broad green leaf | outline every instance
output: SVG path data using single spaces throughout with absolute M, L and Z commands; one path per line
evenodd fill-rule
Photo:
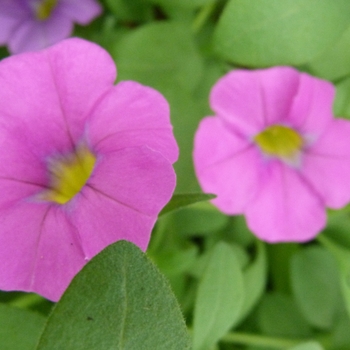
M 290 296 L 280 293 L 273 293 L 265 294 L 259 306 L 257 317 L 258 324 L 260 329 L 264 334 L 275 337 L 282 337 L 299 338 L 311 336 L 311 329 L 310 327 L 299 311 L 296 304 Z
M 118 66 L 119 75 L 119 79 L 130 79 L 135 80 L 158 89 L 163 92 L 173 88 L 173 86 L 187 90 L 193 90 L 197 85 L 201 77 L 203 66 L 202 60 L 196 48 L 188 27 L 182 23 L 170 22 L 159 22 L 145 25 L 133 31 L 122 39 L 116 46 L 112 54 L 115 58 Z
M 350 73 L 350 52 L 349 48 L 350 44 L 350 27 L 348 27 L 341 37 L 327 50 L 314 60 L 307 65 L 308 69 L 314 74 L 326 79 L 333 80 L 338 79 Z
M 228 217 L 211 204 L 206 202 L 201 202 L 172 213 L 173 224 L 177 231 L 183 235 L 196 236 L 206 234 L 211 234 L 215 231 L 219 229 L 223 228 L 228 221 Z
M 150 2 L 155 4 L 164 5 L 171 5 L 175 7 L 196 8 L 217 1 L 215 0 L 147 0 Z
M 350 317 L 350 250 L 344 248 L 336 244 L 324 235 L 319 235 L 318 240 L 332 253 L 336 260 L 338 264 L 339 271 L 340 277 L 340 283 L 341 289 L 345 302 L 348 314 Z
M 233 250 L 227 243 L 220 242 L 215 247 L 198 288 L 197 297 L 195 304 L 193 332 L 193 346 L 194 350 L 202 350 L 209 349 L 237 322 L 243 305 L 244 293 L 243 276 Z
M 323 350 L 323 347 L 317 342 L 312 341 L 308 342 L 302 343 L 296 346 L 287 349 L 290 350 Z
M 130 242 L 120 241 L 109 246 L 90 261 L 74 279 L 51 314 L 46 327 L 41 337 L 37 350 L 66 350 L 103 350 L 108 349 L 133 350 L 137 349 L 150 350 L 158 349 L 177 350 L 190 348 L 188 334 L 179 307 L 171 290 L 166 280 L 144 254 Z
M 257 247 L 257 255 L 254 261 L 244 270 L 243 277 L 245 294 L 242 309 L 240 315 L 240 320 L 242 320 L 248 315 L 259 299 L 262 295 L 264 291 L 267 280 L 267 261 L 265 245 L 260 241 L 256 241 Z
M 337 309 L 337 302 L 340 295 L 340 291 L 337 284 L 339 280 L 336 263 L 332 255 L 327 250 L 322 247 L 316 246 L 311 247 L 307 247 L 301 250 L 294 255 L 291 261 L 291 278 L 292 288 L 295 298 L 300 310 L 311 325 L 323 329 L 331 329 Z
M 46 318 L 39 314 L 27 310 L 9 306 L 5 304 L 0 304 L 0 350 L 34 350 L 45 324 Z
M 159 215 L 160 216 L 166 214 L 170 212 L 197 202 L 206 201 L 215 198 L 215 195 L 210 194 L 198 193 L 189 193 L 187 194 L 174 194 L 170 201 L 167 204 L 162 210 Z
M 313 60 L 340 38 L 350 24 L 350 2 L 346 0 L 285 0 L 281 1 L 271 0 L 230 0 L 225 9 L 220 19 L 215 33 L 214 44 L 217 52 L 225 59 L 241 65 L 255 67 L 277 65 L 299 65 Z
M 347 78 L 336 84 L 336 93 L 335 100 L 333 108 L 335 115 L 338 116 L 345 118 L 350 119 L 350 78 Z

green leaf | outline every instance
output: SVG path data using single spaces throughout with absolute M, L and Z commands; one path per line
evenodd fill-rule
M 243 304 L 242 309 L 240 315 L 240 320 L 243 320 L 250 312 L 264 292 L 267 279 L 267 261 L 265 245 L 260 241 L 257 240 L 257 255 L 255 259 L 244 271 L 243 275 L 245 295 Z
M 315 59 L 315 60 L 308 64 L 308 68 L 310 71 L 312 73 L 326 79 L 333 80 L 338 79 L 350 73 L 350 52 L 349 48 L 350 42 L 350 27 L 348 27 L 341 37 L 332 45 L 332 47 L 320 56 Z
M 186 194 L 174 194 L 170 201 L 167 204 L 162 210 L 159 215 L 160 216 L 189 205 L 193 204 L 197 202 L 206 201 L 210 200 L 216 197 L 216 196 L 212 194 L 196 193 L 190 193 Z
M 76 350 L 135 349 L 153 350 L 158 349 L 190 349 L 189 339 L 183 318 L 174 296 L 166 280 L 144 254 L 130 242 L 120 241 L 109 246 L 91 260 L 73 280 L 50 316 L 46 327 L 39 342 L 38 350 L 72 349 Z
M 188 27 L 182 23 L 170 22 L 159 22 L 145 25 L 133 31 L 122 39 L 116 46 L 112 53 L 116 60 L 118 68 L 119 74 L 118 78 L 122 80 L 127 79 L 135 80 L 160 90 L 163 92 L 173 88 L 175 86 L 187 90 L 193 90 L 197 85 L 201 77 L 203 66 L 203 62 L 197 50 Z
M 118 19 L 129 21 L 139 21 L 150 20 L 152 17 L 151 7 L 150 4 L 145 3 L 144 0 L 135 0 L 131 1 L 127 0 L 105 0 L 107 6 L 114 14 Z
M 214 38 L 215 49 L 223 58 L 240 65 L 255 67 L 277 65 L 299 65 L 313 60 L 340 38 L 350 24 L 350 2 L 346 0 L 285 0 L 281 1 L 271 0 L 230 0 L 225 9 L 219 21 Z
M 210 349 L 238 320 L 243 303 L 244 293 L 243 276 L 233 250 L 228 244 L 221 242 L 215 246 L 205 271 L 202 279 L 199 284 L 197 298 L 195 304 L 193 332 L 193 346 L 194 350 L 199 350 Z
M 350 78 L 345 78 L 347 79 L 344 79 L 336 85 L 336 94 L 333 109 L 336 116 L 344 117 L 345 118 L 350 119 Z
M 30 311 L 9 306 L 5 304 L 0 304 L 0 350 L 34 350 L 46 320 L 44 316 Z
M 350 317 L 350 250 L 344 248 L 336 244 L 324 235 L 319 235 L 317 238 L 333 255 L 337 261 L 339 270 L 340 278 L 340 285 L 343 296 L 345 300 L 345 303 L 348 314 Z
M 257 317 L 259 328 L 265 334 L 274 337 L 282 337 L 299 338 L 311 336 L 311 329 L 310 327 L 299 311 L 293 299 L 288 295 L 275 292 L 273 293 L 265 294 L 259 306 Z
M 295 299 L 301 311 L 310 324 L 321 329 L 331 329 L 337 309 L 340 292 L 339 288 L 337 288 L 339 280 L 336 263 L 333 257 L 327 250 L 322 247 L 316 246 L 305 248 L 295 254 L 291 261 L 291 277 L 292 289 L 294 293 Z
M 306 342 L 290 348 L 287 350 L 323 350 L 323 348 L 320 344 L 316 342 L 310 341 L 311 342 Z

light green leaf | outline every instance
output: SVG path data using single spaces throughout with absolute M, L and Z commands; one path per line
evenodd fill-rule
M 46 320 L 44 316 L 30 311 L 9 306 L 5 304 L 0 304 L 0 350 L 34 350 Z
M 281 1 L 271 0 L 230 0 L 221 17 L 216 30 L 214 43 L 217 51 L 223 58 L 235 63 L 245 66 L 251 66 L 255 67 L 277 65 L 299 65 L 313 60 L 340 38 L 350 24 L 350 2 L 346 0 L 285 0 Z
M 159 22 L 145 25 L 133 31 L 122 39 L 116 46 L 112 53 L 117 63 L 119 73 L 118 78 L 122 80 L 127 79 L 135 80 L 158 89 L 162 92 L 167 91 L 175 86 L 187 90 L 193 90 L 197 85 L 201 76 L 203 67 L 203 63 L 192 38 L 188 27 L 182 23 L 170 22 Z
M 293 347 L 288 349 L 289 350 L 323 350 L 323 348 L 320 344 L 316 342 L 310 341 L 311 342 L 306 342 Z
M 307 337 L 311 335 L 311 328 L 303 317 L 293 299 L 288 295 L 275 292 L 273 293 L 265 294 L 259 306 L 257 318 L 259 327 L 264 334 L 275 337 L 298 338 Z
M 256 241 L 257 247 L 257 255 L 254 261 L 245 269 L 243 274 L 245 295 L 243 304 L 242 309 L 240 315 L 240 320 L 242 320 L 248 315 L 259 299 L 262 295 L 264 291 L 267 279 L 267 261 L 265 245 L 260 241 Z
M 159 215 L 160 216 L 189 205 L 197 202 L 206 201 L 215 198 L 215 195 L 210 194 L 198 193 L 190 193 L 186 194 L 174 194 L 170 201 L 167 204 L 162 210 Z
M 194 350 L 200 350 L 209 349 L 237 322 L 243 305 L 244 293 L 243 276 L 233 250 L 228 244 L 221 242 L 215 246 L 205 271 L 202 279 L 199 284 L 197 298 L 195 303 L 193 337 L 193 346 Z
M 337 302 L 339 298 L 340 292 L 338 285 L 339 280 L 336 263 L 332 255 L 324 247 L 315 246 L 302 249 L 294 255 L 291 261 L 291 277 L 292 289 L 297 303 L 301 311 L 310 324 L 316 327 L 324 329 L 331 329 L 337 309 Z
M 318 76 L 326 79 L 333 80 L 338 79 L 350 73 L 350 26 L 347 29 L 339 39 L 324 53 L 308 64 L 308 68 L 310 72 Z
M 132 350 L 138 349 L 149 350 L 159 349 L 176 350 L 190 348 L 188 334 L 179 307 L 167 282 L 145 255 L 132 242 L 120 241 L 108 247 L 92 259 L 73 280 L 50 316 L 46 327 L 42 335 L 37 350 L 45 350 L 71 350 L 105 350 L 109 349 Z
M 339 270 L 340 278 L 340 285 L 343 296 L 345 300 L 345 304 L 347 309 L 348 314 L 350 317 L 350 250 L 344 248 L 336 244 L 324 235 L 319 235 L 317 238 L 333 255 L 337 261 Z

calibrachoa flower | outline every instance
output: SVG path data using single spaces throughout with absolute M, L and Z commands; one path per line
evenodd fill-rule
M 132 81 L 121 82 L 114 86 L 116 75 L 115 65 L 110 56 L 100 47 L 80 39 L 69 39 L 42 51 L 13 56 L 0 62 L 0 289 L 34 291 L 52 300 L 58 300 L 72 278 L 87 261 L 109 244 L 122 239 L 129 240 L 145 250 L 148 244 L 151 231 L 159 212 L 171 197 L 175 186 L 175 176 L 172 164 L 178 157 L 178 148 L 172 132 L 167 101 L 156 91 Z
M 333 118 L 332 109 L 335 88 L 329 83 L 287 67 L 276 67 L 268 69 L 252 71 L 238 70 L 229 73 L 218 81 L 211 91 L 210 104 L 217 116 L 205 118 L 200 124 L 195 137 L 194 160 L 197 176 L 204 191 L 218 195 L 212 202 L 226 214 L 245 214 L 249 228 L 260 238 L 269 242 L 294 241 L 302 242 L 312 239 L 325 225 L 326 218 L 325 207 L 340 208 L 350 200 L 350 122 Z
M 42 49 L 60 41 L 61 40 L 68 37 L 73 31 L 73 21 L 83 25 L 87 24 L 93 19 L 101 13 L 101 7 L 96 0 L 0 0 L 0 45 L 7 44 L 10 52 L 17 53 Z

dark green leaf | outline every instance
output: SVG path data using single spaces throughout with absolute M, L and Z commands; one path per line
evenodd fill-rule
M 46 319 L 44 316 L 30 311 L 9 306 L 4 304 L 0 304 L 0 350 L 34 350 L 37 343 L 41 332 L 44 326 Z
M 46 327 L 41 337 L 37 350 L 71 350 L 105 350 L 109 349 L 130 350 L 140 349 L 147 350 L 161 349 L 174 350 L 190 349 L 187 331 L 178 304 L 165 279 L 143 253 L 131 243 L 124 241 L 120 241 L 108 247 L 90 261 L 74 279 L 50 316 Z

